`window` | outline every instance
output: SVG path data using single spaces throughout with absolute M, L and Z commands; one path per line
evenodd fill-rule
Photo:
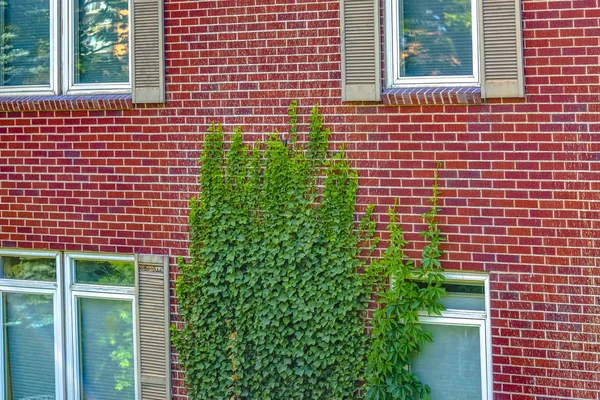
M 59 3 L 55 0 L 20 0 L 2 2 L 0 6 L 0 28 L 2 32 L 0 85 L 3 93 L 26 92 L 55 94 L 59 89 L 59 82 L 63 82 L 62 92 L 66 93 L 89 92 L 93 91 L 98 92 L 123 93 L 131 91 L 129 41 L 129 0 L 68 0 L 62 17 L 59 12 Z M 60 43 L 61 35 L 65 38 L 64 43 Z M 62 60 L 57 56 L 62 53 Z
M 341 95 L 343 101 L 382 101 L 382 94 L 397 93 L 408 94 L 420 89 L 422 94 L 435 87 L 438 94 L 445 91 L 450 95 L 458 92 L 479 91 L 482 98 L 525 97 L 524 83 L 521 23 L 521 0 L 498 1 L 472 0 L 341 0 Z M 385 63 L 380 61 L 385 53 Z M 382 30 L 381 20 L 386 23 Z M 381 19 L 381 9 L 385 15 Z
M 388 0 L 389 20 L 386 35 L 388 55 L 388 87 L 433 86 L 472 86 L 479 85 L 479 68 L 477 24 L 477 0 L 472 0 Z
M 121 94 L 132 93 L 135 98 L 137 89 L 141 90 L 139 102 L 164 102 L 162 84 L 164 77 L 164 60 L 162 45 L 162 0 L 45 0 L 13 0 L 0 2 L 0 95 L 52 95 Z M 131 12 L 134 8 L 139 11 L 137 17 Z M 138 49 L 138 55 L 134 54 L 134 49 Z
M 1 398 L 20 400 L 62 399 L 77 400 L 144 400 L 144 392 L 149 390 L 168 394 L 168 318 L 164 291 L 161 296 L 160 290 L 165 283 L 164 265 L 144 266 L 145 272 L 136 273 L 139 263 L 133 255 L 70 253 L 0 250 L 0 317 L 3 328 L 0 332 L 0 377 Z M 153 378 L 149 388 L 143 371 L 152 370 Z M 153 282 L 152 293 L 142 289 L 147 287 L 148 277 Z M 147 336 L 150 331 L 154 337 L 149 340 L 139 339 Z M 149 309 L 147 297 L 152 297 L 154 301 Z M 161 337 L 155 334 L 164 328 L 165 334 Z M 155 308 L 162 300 L 164 308 Z M 140 354 L 140 349 L 147 351 L 146 355 Z
M 413 360 L 411 369 L 420 379 L 431 387 L 431 398 L 438 400 L 491 400 L 491 342 L 489 304 L 489 276 L 481 274 L 447 273 L 444 285 L 448 294 L 442 301 L 447 310 L 442 312 L 441 316 L 423 314 L 419 318 L 424 328 L 432 333 L 434 342 L 425 344 L 422 350 Z

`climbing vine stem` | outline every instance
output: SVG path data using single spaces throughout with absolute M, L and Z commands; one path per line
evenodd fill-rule
M 442 272 L 440 259 L 443 254 L 439 244 L 444 241 L 436 219 L 439 212 L 438 206 L 439 186 L 438 171 L 442 164 L 438 164 L 434 174 L 433 192 L 431 200 L 432 206 L 423 216 L 428 228 L 421 233 L 427 243 L 423 248 L 420 263 L 409 260 L 403 249 L 407 243 L 403 236 L 403 231 L 397 219 L 395 206 L 389 210 L 389 245 L 381 258 L 376 260 L 367 268 L 366 279 L 375 286 L 377 301 L 377 308 L 371 321 L 372 332 L 367 355 L 364 391 L 366 400 L 383 400 L 400 399 L 412 400 L 429 399 L 431 391 L 428 385 L 420 381 L 410 368 L 413 359 L 427 342 L 433 342 L 432 335 L 419 324 L 419 313 L 424 311 L 430 314 L 440 314 L 444 309 L 441 301 L 446 292 L 442 285 L 444 278 Z

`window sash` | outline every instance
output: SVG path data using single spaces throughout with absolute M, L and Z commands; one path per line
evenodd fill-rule
M 479 37 L 478 33 L 479 29 L 478 0 L 471 0 L 472 28 L 473 76 L 409 77 L 400 77 L 400 56 L 401 24 L 399 13 L 401 7 L 398 2 L 411 0 L 386 0 L 386 26 L 385 30 L 386 42 L 386 69 L 387 73 L 386 80 L 387 87 L 393 88 L 430 87 L 445 87 L 449 86 L 476 87 L 480 86 L 480 71 Z
M 50 38 L 49 55 L 50 59 L 49 64 L 49 85 L 36 85 L 5 87 L 0 87 L 0 97 L 12 96 L 43 95 L 57 95 L 59 90 L 60 82 L 59 72 L 60 70 L 60 51 L 59 47 L 60 35 L 60 27 L 59 0 L 49 0 L 49 12 Z M 23 255 L 23 252 L 18 253 Z
M 135 263 L 135 257 L 126 255 L 114 254 L 77 253 L 70 252 L 72 253 L 65 253 L 65 280 L 67 283 L 69 291 L 75 291 L 91 293 L 119 294 L 128 295 L 135 295 L 135 282 L 133 286 L 117 286 L 81 283 L 76 283 L 75 278 L 75 265 L 74 261 L 79 260 L 101 261 L 105 260 L 110 261 L 127 261 Z
M 62 20 L 65 27 L 66 31 L 63 35 L 62 47 L 63 51 L 62 64 L 63 85 L 62 89 L 64 94 L 71 95 L 110 94 L 127 94 L 131 93 L 132 85 L 132 32 L 133 0 L 128 0 L 128 64 L 129 72 L 128 82 L 124 83 L 106 83 L 84 84 L 75 84 L 75 48 L 76 44 L 75 7 L 75 0 L 62 0 L 62 8 L 64 11 Z
M 4 293 L 15 293 L 30 294 L 53 295 L 54 333 L 55 382 L 55 393 L 56 399 L 63 399 L 65 391 L 65 364 L 63 356 L 64 352 L 63 317 L 62 306 L 63 302 L 62 295 L 63 277 L 59 253 L 53 252 L 6 250 L 1 250 L 0 255 L 9 255 L 25 257 L 28 256 L 34 257 L 39 256 L 55 256 L 57 260 L 57 282 L 55 283 L 4 279 L 0 280 L 0 320 L 2 324 L 0 331 L 0 381 L 0 397 L 4 398 L 6 394 L 6 361 L 5 330 L 3 326 L 5 320 L 4 297 Z
M 136 343 L 137 333 L 137 312 L 136 291 L 135 287 L 128 287 L 106 286 L 74 283 L 75 279 L 75 260 L 95 260 L 130 261 L 134 262 L 136 257 L 114 254 L 72 253 L 65 253 L 65 278 L 68 294 L 65 299 L 66 329 L 67 378 L 68 400 L 80 400 L 82 396 L 81 367 L 81 356 L 79 339 L 80 327 L 79 321 L 78 298 L 93 298 L 111 300 L 124 300 L 132 302 L 132 320 L 133 338 L 134 382 L 135 398 L 140 399 L 139 384 L 139 371 L 138 367 L 139 353 L 139 347 Z
M 424 324 L 467 326 L 472 326 L 479 327 L 480 351 L 481 386 L 482 388 L 482 400 L 490 400 L 493 398 L 491 381 L 491 349 L 489 349 L 489 332 L 490 330 L 485 319 L 458 318 L 442 316 L 420 316 L 419 321 Z
M 137 317 L 137 307 L 135 299 L 135 295 L 131 295 L 112 293 L 100 293 L 88 291 L 71 291 L 70 295 L 66 304 L 65 311 L 69 318 L 67 318 L 67 352 L 67 377 L 68 399 L 73 400 L 81 400 L 83 387 L 81 371 L 82 371 L 82 359 L 80 338 L 81 328 L 79 313 L 78 299 L 83 298 L 89 298 L 109 300 L 121 300 L 130 301 L 132 305 L 132 309 L 133 353 L 134 380 L 133 385 L 136 399 L 140 398 L 138 387 L 139 373 L 137 360 L 139 359 L 138 348 L 135 342 L 135 338 L 137 338 L 137 327 L 135 322 Z

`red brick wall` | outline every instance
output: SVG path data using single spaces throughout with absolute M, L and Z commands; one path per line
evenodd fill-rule
M 137 109 L 124 102 L 110 110 L 88 104 L 75 111 L 52 100 L 33 112 L 0 112 L 0 247 L 43 248 L 129 253 L 138 252 L 171 254 L 174 265 L 176 256 L 187 254 L 187 201 L 197 190 L 197 161 L 206 126 L 213 121 L 225 124 L 229 130 L 241 123 L 252 140 L 276 127 L 285 132 L 286 109 L 291 99 L 298 98 L 304 122 L 312 104 L 320 103 L 336 142 L 344 142 L 354 165 L 360 170 L 360 206 L 376 202 L 383 229 L 387 207 L 399 197 L 401 221 L 409 240 L 418 242 L 423 223 L 419 215 L 426 209 L 436 161 L 444 161 L 441 177 L 441 227 L 447 238 L 445 268 L 484 271 L 491 273 L 494 394 L 496 400 L 561 399 L 600 399 L 600 126 L 599 5 L 597 0 L 523 0 L 524 43 L 527 98 L 488 102 L 482 105 L 392 106 L 340 102 L 339 1 L 320 0 L 166 0 L 167 104 L 159 108 Z M 184 399 L 182 374 L 174 365 L 175 398 Z M 4 110 L 14 106 L 4 102 Z

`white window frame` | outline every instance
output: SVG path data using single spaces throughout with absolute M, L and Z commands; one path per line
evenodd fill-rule
M 114 261 L 130 261 L 135 263 L 135 257 L 115 254 L 102 254 L 70 252 L 66 252 L 64 256 L 65 262 L 65 282 L 67 283 L 65 300 L 66 330 L 67 341 L 66 345 L 67 363 L 67 400 L 80 400 L 82 392 L 80 369 L 80 359 L 79 332 L 77 298 L 95 298 L 111 300 L 127 300 L 132 302 L 132 314 L 134 373 L 134 383 L 135 399 L 140 399 L 138 370 L 139 350 L 137 326 L 137 308 L 135 283 L 130 287 L 75 283 L 75 261 L 79 260 Z
M 0 86 L 0 97 L 17 96 L 38 96 L 71 95 L 132 94 L 132 40 L 133 0 L 128 0 L 128 59 L 129 77 L 128 82 L 118 83 L 74 84 L 75 64 L 75 42 L 76 38 L 75 21 L 75 0 L 49 0 L 50 32 L 50 40 L 49 85 L 30 85 L 7 87 Z
M 445 325 L 468 326 L 478 326 L 480 335 L 480 351 L 481 373 L 482 400 L 493 400 L 492 373 L 491 323 L 490 308 L 490 284 L 489 275 L 485 274 L 454 272 L 448 272 L 444 271 L 443 273 L 446 279 L 443 283 L 456 284 L 478 284 L 483 286 L 485 299 L 485 310 L 481 311 L 450 309 L 441 312 L 441 316 L 435 315 L 430 315 L 425 311 L 419 311 L 419 322 L 426 324 Z
M 3 293 L 25 293 L 32 294 L 53 295 L 54 333 L 55 382 L 55 393 L 56 399 L 63 399 L 65 391 L 65 373 L 64 350 L 63 319 L 62 305 L 63 279 L 61 264 L 61 256 L 59 252 L 47 251 L 3 250 L 0 250 L 0 256 L 31 257 L 55 258 L 56 262 L 56 282 L 48 282 L 10 279 L 0 278 L 0 330 L 0 398 L 4 398 L 6 394 L 6 367 L 5 362 L 6 358 L 5 337 L 5 331 L 4 327 L 5 315 Z
M 479 13 L 478 0 L 471 0 L 472 28 L 473 75 L 469 76 L 450 76 L 404 77 L 400 77 L 400 43 L 402 39 L 401 24 L 399 11 L 400 11 L 402 1 L 420 1 L 418 0 L 386 0 L 385 5 L 386 73 L 386 87 L 391 88 L 439 87 L 480 87 L 480 62 L 479 29 Z

